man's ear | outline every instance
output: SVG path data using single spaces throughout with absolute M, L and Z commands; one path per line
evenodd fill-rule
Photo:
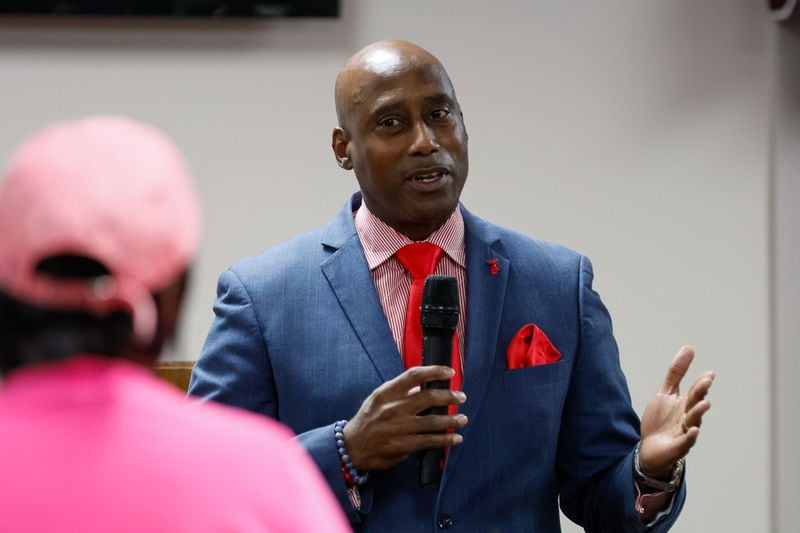
M 333 128 L 332 137 L 332 148 L 337 162 L 340 167 L 346 170 L 353 170 L 353 165 L 349 153 L 348 147 L 349 143 L 348 137 L 346 131 L 340 127 Z

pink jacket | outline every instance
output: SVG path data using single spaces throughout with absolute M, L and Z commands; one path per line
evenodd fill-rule
M 211 404 L 186 403 L 179 391 L 151 376 L 147 370 L 124 361 L 78 355 L 66 362 L 25 368 L 12 373 L 0 387 L 0 528 L 5 532 L 241 532 L 331 532 L 350 531 L 345 518 L 314 464 L 285 428 L 268 419 Z

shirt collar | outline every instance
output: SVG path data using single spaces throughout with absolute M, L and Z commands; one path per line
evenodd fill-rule
M 415 242 L 393 229 L 371 212 L 363 201 L 355 214 L 355 227 L 363 248 L 369 268 L 373 270 L 393 256 L 399 248 Z M 466 268 L 464 232 L 464 223 L 460 208 L 456 208 L 444 224 L 424 240 L 437 245 L 443 249 L 446 255 L 462 268 Z

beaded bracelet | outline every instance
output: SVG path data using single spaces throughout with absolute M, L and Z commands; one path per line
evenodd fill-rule
M 349 420 L 340 420 L 334 424 L 334 436 L 336 440 L 336 444 L 340 460 L 344 467 L 345 477 L 350 479 L 347 481 L 351 481 L 356 485 L 364 485 L 368 479 L 368 473 L 361 475 L 360 476 L 352 463 L 349 455 L 345 446 L 343 430 Z

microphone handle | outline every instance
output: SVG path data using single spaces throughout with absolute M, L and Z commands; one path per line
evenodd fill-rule
M 444 458 L 444 449 L 440 448 L 438 449 L 424 450 L 419 469 L 419 482 L 421 486 L 428 486 L 437 485 L 440 481 L 442 475 L 441 462 Z
M 433 365 L 452 366 L 453 329 L 442 328 L 435 330 L 435 335 L 425 334 L 423 338 L 423 365 Z M 423 450 L 419 472 L 419 485 L 426 486 L 438 484 L 441 478 L 442 472 L 440 465 L 444 457 L 444 448 Z M 450 379 L 426 382 L 421 385 L 421 390 L 432 389 L 450 389 Z M 439 406 L 427 409 L 420 414 L 423 416 L 431 414 L 444 415 L 448 413 L 448 406 Z
M 422 365 L 425 366 L 431 365 L 452 366 L 452 355 L 454 330 L 450 329 L 441 328 L 438 330 L 434 330 L 436 334 L 428 334 L 424 331 L 422 350 Z M 446 380 L 436 380 L 423 383 L 421 387 L 424 390 L 431 388 L 436 389 L 450 389 L 450 379 Z

